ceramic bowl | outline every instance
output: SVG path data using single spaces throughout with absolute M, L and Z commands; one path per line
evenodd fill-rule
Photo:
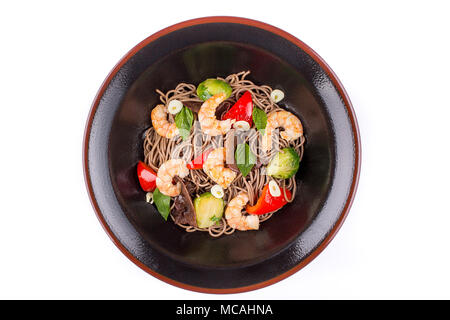
M 327 246 L 342 224 L 349 210 L 356 191 L 360 166 L 360 139 L 354 110 L 344 88 L 328 65 L 308 46 L 293 36 L 271 25 L 248 19 L 232 17 L 208 17 L 182 22 L 155 33 L 130 50 L 116 65 L 101 86 L 90 111 L 85 131 L 83 164 L 88 193 L 95 211 L 104 229 L 120 250 L 134 263 L 152 275 L 170 284 L 191 290 L 212 293 L 231 293 L 247 291 L 267 286 L 287 277 L 300 269 L 313 259 Z M 207 78 L 229 75 L 244 70 L 250 70 L 249 79 L 258 84 L 266 84 L 285 92 L 285 98 L 281 104 L 299 116 L 304 126 L 306 142 L 304 157 L 297 175 L 298 190 L 294 202 L 286 206 L 261 225 L 260 231 L 236 232 L 216 239 L 203 232 L 187 233 L 169 220 L 164 221 L 153 206 L 146 203 L 144 192 L 140 189 L 136 174 L 136 163 L 143 158 L 143 133 L 151 125 L 150 111 L 158 102 L 157 88 L 166 91 L 183 82 L 198 84 Z

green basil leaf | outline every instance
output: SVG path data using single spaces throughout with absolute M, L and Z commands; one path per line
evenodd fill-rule
M 257 129 L 263 134 L 267 124 L 267 116 L 265 112 L 262 109 L 255 107 L 254 106 L 252 114 L 253 122 L 254 122 Z
M 177 127 L 179 130 L 180 136 L 185 140 L 189 137 L 194 117 L 192 112 L 188 107 L 184 106 L 183 107 L 179 113 L 175 116 L 175 123 Z
M 252 153 L 248 144 L 247 143 L 243 143 L 237 145 L 235 154 L 236 164 L 239 169 L 244 177 L 248 175 L 248 174 L 256 163 L 256 156 Z
M 156 188 L 153 193 L 153 200 L 159 212 L 163 218 L 167 221 L 168 216 L 170 212 L 170 196 L 165 195 L 160 192 L 158 188 Z

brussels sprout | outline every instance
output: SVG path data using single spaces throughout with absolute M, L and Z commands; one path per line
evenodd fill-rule
M 199 196 L 194 199 L 194 205 L 197 223 L 199 228 L 207 228 L 213 225 L 217 222 L 221 220 L 224 210 L 224 199 L 214 197 L 210 192 L 206 192 Z
M 298 170 L 300 161 L 299 156 L 294 149 L 289 147 L 290 148 L 284 148 L 273 157 L 269 163 L 267 167 L 267 174 L 275 178 L 283 179 L 287 179 L 295 175 Z
M 221 80 L 215 79 L 207 79 L 198 85 L 197 90 L 197 94 L 200 99 L 204 101 L 205 101 L 214 95 L 220 93 L 224 92 L 226 94 L 226 98 L 227 98 L 231 95 L 232 89 L 230 85 L 226 82 Z

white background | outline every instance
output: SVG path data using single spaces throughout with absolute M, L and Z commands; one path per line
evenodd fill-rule
M 450 299 L 449 121 L 450 27 L 449 9 L 443 1 L 375 1 L 371 3 L 360 1 L 241 1 L 225 0 L 217 2 L 173 1 L 81 1 L 72 3 L 57 1 L 2 2 L 0 6 L 0 143 L 0 299 L 342 299 Z M 322 56 L 342 81 L 351 99 L 358 118 L 362 140 L 362 168 L 359 188 L 350 214 L 334 240 L 314 261 L 292 276 L 276 284 L 253 292 L 225 296 L 196 293 L 174 287 L 152 277 L 130 262 L 114 245 L 103 230 L 91 207 L 84 184 L 81 153 L 84 128 L 90 106 L 101 83 L 118 60 L 137 43 L 160 29 L 184 20 L 209 15 L 228 15 L 252 18 L 277 26 L 302 40 Z

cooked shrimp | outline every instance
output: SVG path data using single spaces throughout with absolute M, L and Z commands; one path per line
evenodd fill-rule
M 235 197 L 230 201 L 225 211 L 225 217 L 228 223 L 231 227 L 242 231 L 251 230 L 259 230 L 259 217 L 256 215 L 248 215 L 244 216 L 242 213 L 242 209 L 249 200 L 248 194 L 245 192 L 241 192 Z
M 226 149 L 222 147 L 217 148 L 210 152 L 203 166 L 203 171 L 215 182 L 225 189 L 228 187 L 235 178 L 237 174 L 229 168 L 225 168 L 224 164 L 226 155 Z
M 234 119 L 229 119 L 221 121 L 216 119 L 215 112 L 220 103 L 226 99 L 226 93 L 220 93 L 213 96 L 204 102 L 200 108 L 198 116 L 202 131 L 203 132 L 211 136 L 224 135 L 230 130 L 232 125 L 235 121 Z
M 169 139 L 174 137 L 179 133 L 179 129 L 177 128 L 175 123 L 170 123 L 167 119 L 167 109 L 163 104 L 159 104 L 152 110 L 151 115 L 152 124 L 156 132 L 161 136 Z
M 175 176 L 182 178 L 186 177 L 189 173 L 186 163 L 183 159 L 170 159 L 162 164 L 158 169 L 156 181 L 156 185 L 160 192 L 168 196 L 174 197 L 180 194 L 181 190 L 181 185 L 182 184 L 178 183 L 174 185 L 172 181 Z
M 303 128 L 301 123 L 299 119 L 292 113 L 287 111 L 282 110 L 280 111 L 276 111 L 269 114 L 265 131 L 265 133 L 262 138 L 262 142 L 263 150 L 268 151 L 272 148 L 272 131 L 279 127 L 281 127 L 285 130 L 280 132 L 280 136 L 284 139 L 288 141 L 294 140 L 302 136 L 303 132 Z

